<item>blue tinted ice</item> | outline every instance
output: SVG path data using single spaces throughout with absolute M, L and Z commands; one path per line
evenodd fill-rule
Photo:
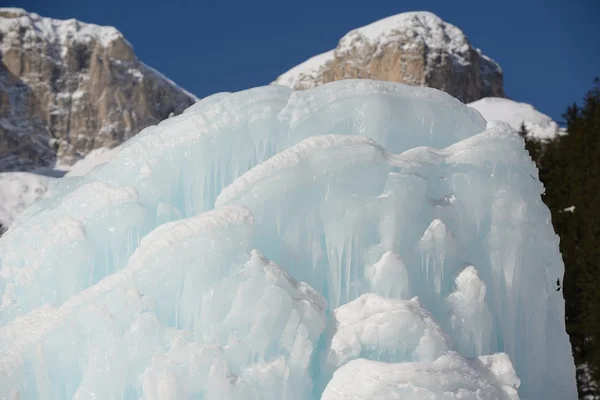
M 564 323 L 564 300 L 554 284 L 563 277 L 563 266 L 549 212 L 540 199 L 543 188 L 521 138 L 507 124 L 487 122 L 476 112 L 441 91 L 380 82 L 347 80 L 300 92 L 273 86 L 207 97 L 181 114 L 135 136 L 110 162 L 97 167 L 85 177 L 55 180 L 44 198 L 24 212 L 0 241 L 0 394 L 11 399 L 292 399 L 575 399 L 574 363 Z

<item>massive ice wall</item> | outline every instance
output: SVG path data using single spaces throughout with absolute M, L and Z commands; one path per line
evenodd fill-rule
M 110 161 L 82 177 L 56 180 L 42 200 L 27 209 L 0 240 L 0 394 L 7 398 L 148 399 L 362 399 L 387 398 L 420 399 L 575 399 L 574 367 L 564 323 L 564 301 L 555 283 L 563 277 L 563 266 L 547 209 L 541 201 L 542 186 L 521 138 L 506 124 L 486 122 L 477 112 L 437 90 L 371 81 L 342 81 L 301 92 L 274 86 L 208 97 L 178 116 L 141 132 Z

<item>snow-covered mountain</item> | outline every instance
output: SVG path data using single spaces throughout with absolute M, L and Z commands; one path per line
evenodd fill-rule
M 197 99 L 158 72 L 138 60 L 131 46 L 116 28 L 83 23 L 76 20 L 58 20 L 44 17 L 15 8 L 0 8 L 0 171 L 24 171 L 61 164 L 70 165 L 94 149 L 118 145 L 147 126 L 155 124 L 171 115 L 180 113 Z
M 315 87 L 331 81 L 355 78 L 364 78 L 402 82 L 407 84 L 432 87 L 445 91 L 476 109 L 488 120 L 496 120 L 509 123 L 517 131 L 523 121 L 532 136 L 546 139 L 565 132 L 552 118 L 540 112 L 530 105 L 505 98 L 502 70 L 499 64 L 472 47 L 467 37 L 459 28 L 444 21 L 430 12 L 408 12 L 392 16 L 353 30 L 342 37 L 336 49 L 317 55 L 294 67 L 277 78 L 272 84 L 287 86 L 300 90 Z
M 52 175 L 82 176 L 99 164 L 109 161 L 119 150 L 117 146 L 145 127 L 180 112 L 198 99 L 136 58 L 130 45 L 115 28 L 83 23 L 75 20 L 62 21 L 43 17 L 17 9 L 0 7 L 0 171 L 29 170 L 38 174 L 0 174 L 0 224 L 7 227 L 19 212 L 42 195 Z M 411 12 L 393 16 L 354 30 L 344 36 L 336 49 L 312 58 L 280 76 L 274 83 L 304 89 L 335 80 L 357 77 L 396 81 L 439 88 L 467 102 L 487 119 L 506 121 L 517 130 L 523 120 L 533 136 L 547 138 L 559 129 L 556 123 L 530 105 L 504 98 L 502 71 L 498 64 L 472 47 L 464 33 L 458 28 L 427 12 Z
M 558 125 L 552 118 L 535 109 L 532 105 L 525 103 L 518 102 L 505 98 L 487 97 L 468 104 L 471 107 L 479 111 L 484 118 L 489 121 L 501 121 L 509 123 L 515 130 L 519 130 L 523 122 L 531 136 L 543 139 L 548 139 L 560 134 L 564 134 L 565 130 Z
M 464 102 L 471 102 L 484 97 L 504 97 L 502 70 L 497 62 L 486 56 L 478 49 L 472 47 L 467 37 L 459 28 L 444 21 L 430 12 L 408 12 L 389 17 L 351 31 L 342 37 L 335 49 L 309 59 L 278 77 L 274 83 L 298 89 L 306 89 L 329 82 L 344 79 L 366 78 L 407 83 L 412 85 L 427 86 L 443 90 Z

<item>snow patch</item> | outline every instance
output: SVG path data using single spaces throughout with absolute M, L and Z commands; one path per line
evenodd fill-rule
M 19 33 L 18 27 L 27 28 L 33 28 L 28 31 L 31 32 L 42 40 L 51 43 L 55 43 L 64 46 L 68 46 L 74 42 L 88 43 L 92 40 L 107 48 L 111 42 L 120 39 L 124 40 L 122 35 L 115 27 L 103 26 L 80 22 L 74 19 L 64 20 L 60 20 L 42 17 L 35 13 L 29 13 L 22 9 L 8 8 L 0 8 L 0 13 L 5 14 L 0 19 L 0 32 L 2 32 L 5 40 L 11 36 L 11 32 Z
M 46 191 L 48 182 L 51 178 L 33 173 L 17 172 L 0 173 L 0 224 L 6 230 L 21 212 L 31 204 L 43 196 Z
M 468 104 L 471 107 L 479 111 L 484 118 L 489 121 L 502 121 L 510 124 L 513 129 L 519 131 L 523 122 L 531 136 L 541 139 L 550 139 L 558 135 L 563 135 L 567 132 L 548 116 L 538 111 L 530 104 L 518 102 L 509 99 L 492 97 L 487 97 Z

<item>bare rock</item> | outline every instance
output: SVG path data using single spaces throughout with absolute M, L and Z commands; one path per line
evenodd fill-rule
M 0 8 L 0 171 L 28 170 L 57 163 L 70 165 L 95 148 L 116 146 L 150 125 L 154 125 L 170 116 L 179 114 L 197 99 L 156 71 L 138 60 L 131 46 L 119 31 L 112 27 L 103 27 L 74 20 L 55 20 L 14 8 Z

